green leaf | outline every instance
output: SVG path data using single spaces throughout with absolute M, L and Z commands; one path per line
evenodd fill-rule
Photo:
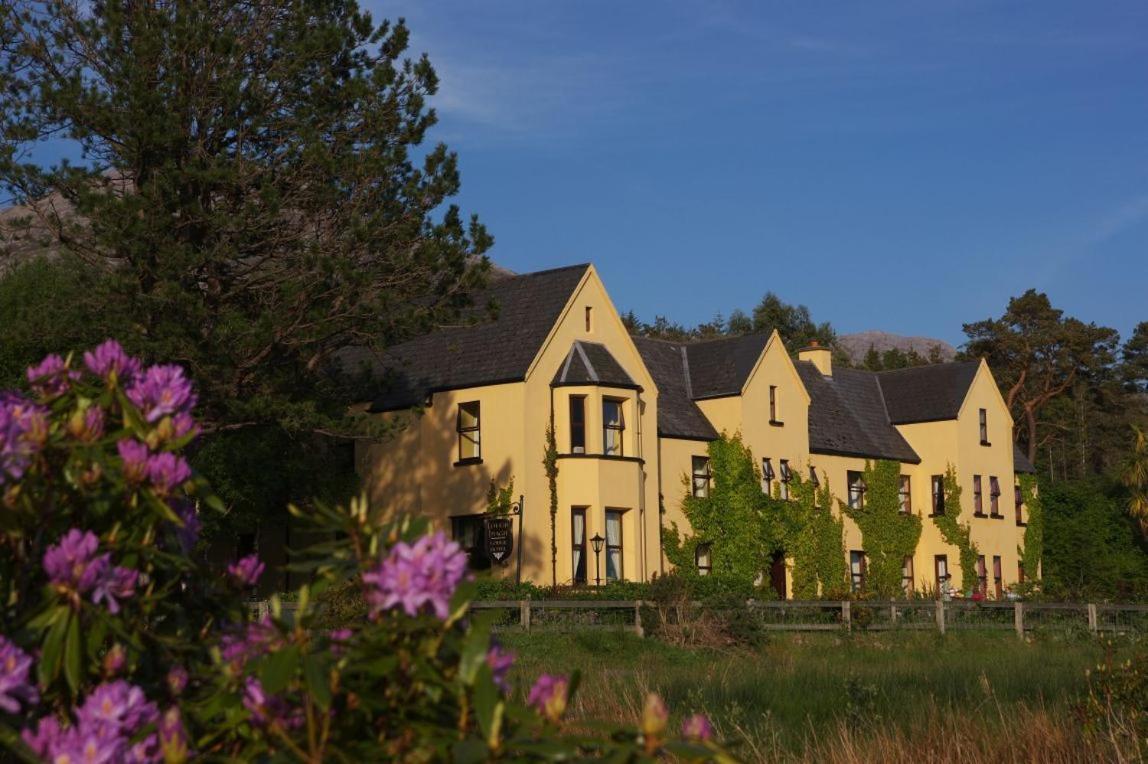
M 269 693 L 277 693 L 285 689 L 299 667 L 299 652 L 297 646 L 292 645 L 283 648 L 273 653 L 264 661 L 260 671 L 260 680 L 265 691 Z
M 494 682 L 490 667 L 484 663 L 478 674 L 478 680 L 475 688 L 474 701 L 476 719 L 488 745 L 492 748 L 498 748 L 505 705 Z
M 462 649 L 459 665 L 459 678 L 465 687 L 473 685 L 479 669 L 484 666 L 487 653 L 489 649 L 490 617 L 491 613 L 483 613 L 481 617 L 476 618 L 473 623 L 471 632 L 467 636 Z
M 80 630 L 80 619 L 77 613 L 69 619 L 69 623 L 64 650 L 64 671 L 66 679 L 73 692 L 78 692 L 82 682 L 82 659 L 84 642 Z
M 37 671 L 40 684 L 45 686 L 51 683 L 59 674 L 61 666 L 60 662 L 64 644 L 64 639 L 72 619 L 70 610 L 66 606 L 62 606 L 64 616 L 55 620 L 48 631 L 42 644 L 41 656 L 37 666 Z
M 303 659 L 303 673 L 307 688 L 316 704 L 324 711 L 329 709 L 331 702 L 330 677 L 326 662 L 320 656 L 310 655 Z
M 454 745 L 452 749 L 452 759 L 455 764 L 476 764 L 487 761 L 489 752 L 487 746 L 478 740 L 468 739 L 459 742 Z

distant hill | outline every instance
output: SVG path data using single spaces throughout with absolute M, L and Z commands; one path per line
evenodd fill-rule
M 871 330 L 857 333 L 840 335 L 838 339 L 841 348 L 847 353 L 854 364 L 861 364 L 871 346 L 880 353 L 893 349 L 907 352 L 912 349 L 922 356 L 928 357 L 932 348 L 939 347 L 941 358 L 945 361 L 952 361 L 956 355 L 956 349 L 950 344 L 942 340 L 926 337 L 898 335 L 876 330 Z

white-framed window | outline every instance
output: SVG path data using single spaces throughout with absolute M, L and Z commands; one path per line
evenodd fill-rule
M 865 553 L 860 550 L 852 550 L 850 553 L 850 567 L 851 589 L 855 592 L 860 591 L 865 587 L 866 567 L 866 562 Z
M 480 402 L 472 401 L 459 404 L 456 420 L 456 427 L 458 439 L 458 461 L 462 463 L 473 462 L 481 460 L 481 411 Z
M 762 490 L 768 496 L 772 496 L 772 484 L 776 475 L 772 463 L 771 458 L 766 457 L 762 459 Z
M 900 508 L 901 514 L 912 515 L 911 484 L 910 475 L 901 475 L 899 490 Z
M 622 522 L 625 510 L 607 509 L 605 513 L 606 537 L 606 582 L 624 580 L 623 555 L 623 529 Z
M 710 575 L 712 570 L 711 545 L 708 543 L 697 544 L 695 551 L 695 561 L 699 575 Z
M 781 459 L 779 463 L 780 469 L 779 491 L 781 500 L 789 500 L 790 496 L 789 486 L 792 479 L 792 473 L 787 459 Z
M 856 471 L 848 471 L 847 476 L 848 498 L 848 506 L 853 509 L 860 509 L 864 507 L 866 487 L 863 477 L 863 473 Z
M 603 454 L 611 456 L 624 456 L 624 438 L 625 426 L 623 408 L 624 400 L 607 398 L 603 400 Z

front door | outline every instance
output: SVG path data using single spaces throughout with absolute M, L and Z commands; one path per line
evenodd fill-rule
M 786 571 L 785 552 L 781 550 L 774 553 L 772 560 L 770 571 L 771 585 L 780 600 L 786 600 Z

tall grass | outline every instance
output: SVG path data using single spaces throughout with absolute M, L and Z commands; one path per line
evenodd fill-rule
M 592 633 L 508 635 L 502 640 L 519 654 L 518 677 L 525 684 L 544 671 L 582 673 L 582 685 L 571 712 L 574 722 L 593 719 L 636 724 L 645 692 L 658 691 L 678 717 L 699 711 L 708 714 L 725 737 L 741 741 L 741 753 L 753 761 L 1045 761 L 1116 760 L 1129 753 L 1086 737 L 1074 709 L 1086 691 L 1085 672 L 1103 658 L 1103 646 L 1089 639 L 1022 641 L 1005 634 L 937 634 L 781 635 L 755 651 L 720 651 L 676 648 L 622 633 Z

